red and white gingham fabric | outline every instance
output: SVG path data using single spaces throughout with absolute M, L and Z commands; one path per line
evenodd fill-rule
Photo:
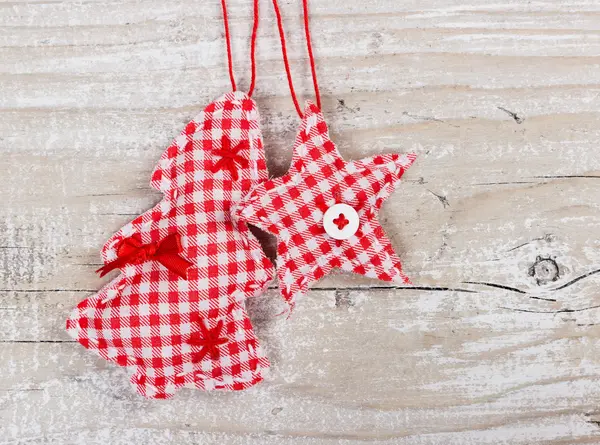
M 106 359 L 123 366 L 136 367 L 131 380 L 143 396 L 154 398 L 171 397 L 179 387 L 188 386 L 206 390 L 218 389 L 241 390 L 260 382 L 269 363 L 260 346 L 244 307 L 244 300 L 263 291 L 274 276 L 272 265 L 245 223 L 231 217 L 231 208 L 253 187 L 268 177 L 256 103 L 243 92 L 231 92 L 209 105 L 191 122 L 164 153 L 152 176 L 151 184 L 166 195 L 160 203 L 122 228 L 107 242 L 102 251 L 102 260 L 107 263 L 117 258 L 116 248 L 121 240 L 132 236 L 139 237 L 143 244 L 158 243 L 170 234 L 179 233 L 183 249 L 180 255 L 193 264 L 187 271 L 187 279 L 181 278 L 158 261 L 147 261 L 122 267 L 120 275 L 95 295 L 81 302 L 67 321 L 67 331 L 84 346 Z
M 377 214 L 384 201 L 394 190 L 404 172 L 415 161 L 415 154 L 385 154 L 353 162 L 345 162 L 329 137 L 328 130 L 322 114 L 316 106 L 308 101 L 293 150 L 293 157 L 289 172 L 282 177 L 266 181 L 255 187 L 234 209 L 234 217 L 255 225 L 277 236 L 278 240 L 277 272 L 282 296 L 293 307 L 298 296 L 306 292 L 310 284 L 318 280 L 335 268 L 339 268 L 373 278 L 406 284 L 410 282 L 402 272 L 400 261 L 377 219 Z M 346 240 L 335 240 L 326 233 L 322 223 L 325 210 L 337 203 L 346 203 L 357 211 L 360 223 L 357 233 Z

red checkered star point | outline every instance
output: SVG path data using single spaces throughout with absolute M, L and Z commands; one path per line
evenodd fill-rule
M 335 268 L 360 274 L 368 277 L 408 284 L 410 280 L 403 274 L 400 261 L 377 219 L 377 214 L 383 203 L 394 190 L 404 172 L 415 161 L 415 154 L 384 154 L 353 162 L 345 162 L 328 135 L 328 129 L 321 112 L 314 104 L 307 103 L 293 151 L 293 157 L 289 172 L 282 177 L 269 180 L 255 187 L 234 210 L 234 216 L 276 235 L 278 239 L 278 253 L 277 272 L 282 295 L 292 306 L 298 296 L 306 292 L 310 284 L 318 280 Z M 360 223 L 356 233 L 345 240 L 336 240 L 327 234 L 323 225 L 323 217 L 328 208 L 340 203 L 347 204 L 357 212 Z M 335 221 L 340 231 L 350 222 L 341 214 Z

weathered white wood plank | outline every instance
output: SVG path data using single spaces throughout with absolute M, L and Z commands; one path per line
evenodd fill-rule
M 128 386 L 126 372 L 91 357 L 69 342 L 12 342 L 0 344 L 1 371 L 0 397 L 3 416 L 14 421 L 14 438 L 31 437 L 31 426 L 38 425 L 37 437 L 113 427 L 116 417 L 123 429 L 153 427 L 158 422 L 162 427 L 175 430 L 203 430 L 250 434 L 302 435 L 324 439 L 387 439 L 387 443 L 445 443 L 462 440 L 490 444 L 500 432 L 505 443 L 529 443 L 539 439 L 567 437 L 573 439 L 599 437 L 590 417 L 596 408 L 593 398 L 598 377 L 597 327 L 575 327 L 576 314 L 508 312 L 496 306 L 500 304 L 518 304 L 519 297 L 508 298 L 501 292 L 479 294 L 440 292 L 423 295 L 404 291 L 373 290 L 342 292 L 311 292 L 291 320 L 272 317 L 279 309 L 266 297 L 253 310 L 260 335 L 266 342 L 275 366 L 268 382 L 243 394 L 201 394 L 189 390 L 170 402 L 142 401 Z M 139 438 L 152 437 L 152 432 L 135 431 Z M 42 443 L 46 439 L 36 438 L 33 443 Z M 56 410 L 57 401 L 66 405 Z
M 385 206 L 381 220 L 404 260 L 405 268 L 416 285 L 457 287 L 466 281 L 486 281 L 534 291 L 540 287 L 528 271 L 539 256 L 553 259 L 559 266 L 557 282 L 548 283 L 552 289 L 600 267 L 600 252 L 598 238 L 590 237 L 590 233 L 600 232 L 600 208 L 597 203 L 599 183 L 597 178 L 539 178 L 542 169 L 524 178 L 513 178 L 507 185 L 502 178 L 492 179 L 464 164 L 460 159 L 454 160 L 468 182 L 474 180 L 468 170 L 472 170 L 478 182 L 459 185 L 460 175 L 447 170 L 448 181 L 435 176 L 436 160 L 418 162 L 413 173 L 407 173 L 407 181 Z M 132 184 L 130 193 L 96 192 L 92 189 L 85 195 L 60 198 L 32 199 L 39 207 L 5 217 L 1 236 L 0 263 L 4 265 L 1 276 L 4 289 L 36 290 L 49 289 L 95 289 L 103 282 L 92 272 L 99 267 L 98 248 L 111 233 L 140 212 L 151 206 L 157 194 L 148 195 Z M 339 280 L 334 276 L 321 281 L 320 287 L 353 286 L 368 281 L 357 278 Z M 512 164 L 508 158 L 503 165 L 499 160 L 495 165 L 510 169 Z M 103 180 L 93 172 L 90 164 L 90 174 L 94 175 L 99 185 Z M 53 207 L 46 207 L 52 199 L 56 199 Z M 533 241 L 530 245 L 516 249 L 519 245 Z M 540 291 L 544 293 L 549 286 L 542 286 Z M 422 182 L 415 174 L 424 174 Z
M 325 113 L 334 139 L 348 160 L 388 151 L 414 151 L 420 156 L 400 188 L 386 204 L 380 217 L 417 288 L 405 290 L 347 275 L 334 275 L 320 282 L 289 319 L 275 316 L 284 308 L 275 289 L 249 303 L 254 323 L 274 365 L 266 383 L 242 394 L 183 392 L 169 402 L 144 401 L 130 389 L 126 372 L 92 356 L 68 338 L 62 327 L 71 308 L 104 283 L 92 273 L 99 264 L 98 249 L 112 232 L 161 198 L 148 187 L 148 177 L 163 149 L 202 106 L 228 89 L 218 1 L 83 1 L 12 0 L 0 2 L 0 271 L 0 432 L 3 443 L 59 444 L 362 444 L 590 444 L 600 442 L 598 402 L 600 301 L 600 68 L 600 4 L 594 0 L 490 1 L 429 0 L 311 1 L 312 25 Z M 262 2 L 257 93 L 270 168 L 275 175 L 285 173 L 297 122 L 287 89 L 270 2 Z M 312 97 L 301 27 L 300 2 L 282 2 L 296 84 L 303 99 Z M 247 85 L 251 1 L 229 2 L 235 63 L 240 85 Z

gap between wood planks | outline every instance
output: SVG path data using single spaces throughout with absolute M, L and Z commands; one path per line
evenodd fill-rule
M 477 294 L 482 293 L 476 290 L 457 287 L 429 286 L 356 286 L 347 288 L 329 287 L 316 287 L 311 290 L 326 292 L 335 292 L 335 306 L 339 308 L 352 306 L 352 300 L 348 297 L 350 293 L 355 292 L 374 290 L 420 291 L 433 292 L 457 292 Z M 527 296 L 529 299 L 555 302 L 558 300 L 551 298 L 545 298 L 533 295 L 529 295 L 527 291 L 497 283 L 471 281 L 467 281 L 462 284 L 479 285 L 521 294 Z M 528 309 L 524 309 L 499 306 L 500 309 L 508 310 L 518 312 L 548 314 L 575 313 L 600 308 L 600 304 L 581 308 L 563 308 L 555 310 L 545 311 L 540 311 Z M 45 290 L 41 289 L 34 290 L 0 289 L 0 292 L 37 293 L 78 292 L 93 293 L 98 291 L 95 289 L 49 289 Z M 558 287 L 548 290 L 552 292 L 559 291 L 595 274 L 600 273 L 600 269 L 596 269 L 581 275 Z M 0 343 L 70 343 L 75 341 L 0 341 Z M 267 288 L 270 290 L 277 290 L 278 286 L 274 285 Z M 12 310 L 13 308 L 4 308 L 0 307 L 0 310 Z
M 340 288 L 338 287 L 317 287 L 311 288 L 311 290 L 322 291 L 344 291 L 348 292 L 370 290 L 413 290 L 430 291 L 453 292 L 480 293 L 476 290 L 457 287 L 441 286 L 395 286 L 375 285 L 373 286 L 357 286 Z M 98 289 L 70 289 L 66 288 L 52 289 L 6 289 L 0 289 L 0 292 L 41 293 L 64 292 L 86 292 L 93 293 L 98 291 Z M 497 283 L 474 281 L 464 281 L 463 284 L 481 285 L 510 291 L 526 295 L 533 299 L 540 299 L 548 301 L 557 301 L 554 299 L 545 299 L 540 297 L 528 295 L 528 292 L 517 288 Z M 584 279 L 596 274 L 600 273 L 600 269 L 596 269 L 580 275 L 566 283 L 548 291 L 555 291 L 562 290 Z M 278 289 L 277 285 L 272 285 L 267 288 L 272 291 Z M 539 260 L 545 261 L 546 259 L 540 258 Z

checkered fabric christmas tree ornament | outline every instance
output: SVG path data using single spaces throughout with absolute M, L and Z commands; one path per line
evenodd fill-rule
M 316 105 L 307 102 L 294 147 L 291 167 L 286 175 L 259 184 L 234 208 L 234 216 L 273 234 L 278 237 L 278 251 L 277 270 L 281 294 L 292 306 L 298 297 L 306 292 L 310 284 L 322 278 L 336 268 L 374 278 L 408 285 L 409 279 L 403 274 L 400 261 L 377 219 L 377 214 L 383 203 L 395 189 L 405 171 L 417 157 L 413 154 L 386 154 L 352 162 L 345 162 L 329 137 L 328 130 L 322 114 Z
M 269 363 L 259 344 L 243 304 L 245 299 L 261 293 L 272 279 L 272 265 L 245 223 L 231 218 L 231 208 L 254 186 L 268 178 L 256 103 L 243 92 L 231 92 L 213 102 L 189 124 L 164 153 L 152 176 L 152 185 L 166 195 L 160 203 L 122 228 L 107 242 L 102 251 L 103 273 L 119 267 L 122 273 L 97 294 L 81 302 L 67 321 L 68 332 L 84 346 L 118 365 L 136 367 L 131 381 L 145 397 L 168 398 L 182 385 L 206 390 L 215 389 L 242 390 L 261 381 Z
M 232 218 L 231 210 L 252 187 L 268 178 L 257 107 L 251 96 L 254 89 L 256 68 L 254 54 L 258 24 L 258 0 L 254 0 L 254 23 L 251 42 L 251 81 L 248 95 L 237 90 L 233 72 L 226 3 L 222 0 L 222 4 L 230 78 L 233 91 L 214 101 L 190 122 L 164 153 L 152 175 L 151 186 L 163 192 L 164 198 L 160 203 L 125 226 L 106 243 L 102 251 L 104 266 L 99 269 L 101 276 L 120 268 L 121 274 L 96 294 L 80 303 L 67 321 L 67 331 L 84 346 L 117 365 L 135 368 L 131 380 L 141 394 L 150 398 L 169 398 L 182 386 L 204 389 L 242 390 L 261 381 L 269 363 L 260 346 L 244 307 L 245 300 L 262 292 L 272 279 L 274 269 L 245 223 Z

